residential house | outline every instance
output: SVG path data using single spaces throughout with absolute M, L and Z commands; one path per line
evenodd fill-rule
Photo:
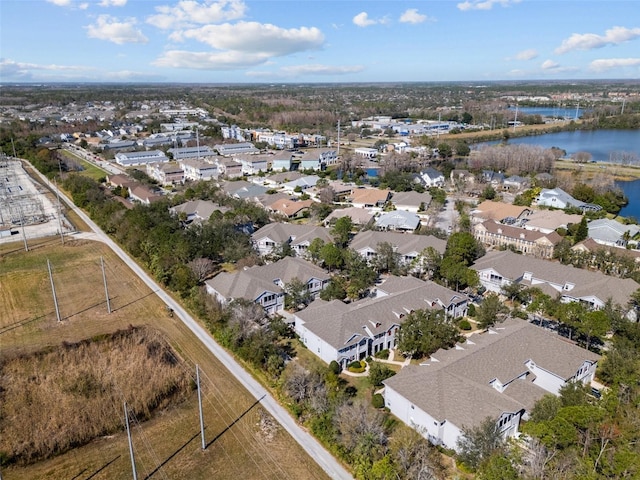
M 268 209 L 273 212 L 284 216 L 290 219 L 297 218 L 302 218 L 308 212 L 310 208 L 315 202 L 310 199 L 304 200 L 300 200 L 296 198 L 285 198 L 283 199 L 279 199 L 275 201 L 268 206 Z
M 235 178 L 242 177 L 243 174 L 242 169 L 242 164 L 238 162 L 231 158 L 216 158 L 216 164 L 220 175 L 226 178 L 230 179 Z
M 584 211 L 598 211 L 602 209 L 602 207 L 598 205 L 586 203 L 576 199 L 558 187 L 553 189 L 542 189 L 535 200 L 535 204 L 539 206 L 546 206 L 561 209 L 572 207 L 578 208 Z
M 274 249 L 280 248 L 284 243 L 289 244 L 294 251 L 299 256 L 304 256 L 311 242 L 317 237 L 325 243 L 331 243 L 333 240 L 329 232 L 326 228 L 314 226 L 283 223 L 271 223 L 264 226 L 252 234 L 252 241 L 259 254 L 263 256 L 273 253 Z
M 394 193 L 391 202 L 395 207 L 396 209 L 413 213 L 417 213 L 421 211 L 425 211 L 430 205 L 432 198 L 429 193 L 421 193 L 414 191 L 410 191 L 408 192 L 402 192 Z
M 302 173 L 293 171 L 282 172 L 273 174 L 266 177 L 256 177 L 253 179 L 254 183 L 260 183 L 271 188 L 277 188 L 288 182 L 297 180 L 305 176 Z
M 258 155 L 254 156 L 242 154 L 238 154 L 236 157 L 240 162 L 242 166 L 242 171 L 243 175 L 255 175 L 261 172 L 267 172 L 267 158 L 262 155 Z
M 171 154 L 176 161 L 187 159 L 201 159 L 209 157 L 214 157 L 217 155 L 215 151 L 208 146 L 205 145 L 201 146 L 184 147 L 176 148 L 170 148 L 167 152 Z
M 163 198 L 162 196 L 150 190 L 146 187 L 139 184 L 129 187 L 129 199 L 133 201 L 148 205 Z
M 572 224 L 576 224 L 581 223 L 582 215 L 574 214 L 568 214 L 561 210 L 545 210 L 535 210 L 525 217 L 523 217 L 519 223 L 523 228 L 530 230 L 539 231 L 543 233 L 550 233 L 557 230 L 559 228 L 567 228 Z
M 494 187 L 500 187 L 504 184 L 505 176 L 502 172 L 496 172 L 492 170 L 482 170 L 482 179 L 485 183 L 489 183 Z
M 388 231 L 390 230 L 395 231 L 414 232 L 420 225 L 420 218 L 417 214 L 402 210 L 397 210 L 395 211 L 383 212 L 375 219 L 376 229 Z
M 217 212 L 223 213 L 229 210 L 227 207 L 217 205 L 211 201 L 199 200 L 193 200 L 174 206 L 169 209 L 172 214 L 177 215 L 184 215 L 184 222 L 188 224 L 193 222 L 198 223 L 202 223 L 207 222 L 214 213 Z
M 223 144 L 216 145 L 213 147 L 220 155 L 225 156 L 231 156 L 251 154 L 257 154 L 261 152 L 255 147 L 252 143 L 246 142 L 241 143 Z
M 541 258 L 552 258 L 555 246 L 563 239 L 557 232 L 553 231 L 547 234 L 539 231 L 534 231 L 509 225 L 498 223 L 488 219 L 487 221 L 473 225 L 473 231 L 474 237 L 482 244 L 489 247 L 512 247 L 524 254 L 531 255 Z
M 316 171 L 325 170 L 328 166 L 332 166 L 336 164 L 338 159 L 337 152 L 335 149 L 327 148 L 315 148 L 311 149 L 305 150 L 303 154 L 298 157 L 300 164 L 300 169 L 304 170 L 311 169 Z
M 417 310 L 442 308 L 435 299 L 439 294 L 433 294 L 429 291 L 436 285 L 431 282 L 423 282 L 423 285 L 411 286 L 406 290 L 393 292 L 376 298 L 363 300 L 348 305 L 338 300 L 327 302 L 315 302 L 305 309 L 296 313 L 294 317 L 296 332 L 309 351 L 327 363 L 334 361 L 345 367 L 354 360 L 361 360 L 382 350 L 395 348 L 397 339 L 397 333 L 407 314 Z
M 292 194 L 297 193 L 296 189 L 303 191 L 314 187 L 319 179 L 319 177 L 315 175 L 306 176 L 291 180 L 283 184 L 282 187 L 285 192 Z
M 184 176 L 185 180 L 196 181 L 208 181 L 218 178 L 219 174 L 218 166 L 216 164 L 194 158 L 184 158 L 178 162 L 184 171 Z
M 473 223 L 480 223 L 488 220 L 492 220 L 498 222 L 503 222 L 507 221 L 513 224 L 527 217 L 532 211 L 531 207 L 519 206 L 486 200 L 470 211 L 470 216 Z
M 395 251 L 399 256 L 402 263 L 408 265 L 415 259 L 428 247 L 434 248 L 438 253 L 443 254 L 446 247 L 446 241 L 429 235 L 425 235 L 407 234 L 395 232 L 385 232 L 369 230 L 357 233 L 352 240 L 349 247 L 357 252 L 364 258 L 371 261 L 375 258 L 379 243 L 388 243 L 392 245 Z
M 375 148 L 357 147 L 359 148 L 355 148 L 354 153 L 357 156 L 366 159 L 374 159 L 378 156 L 378 152 Z
M 467 183 L 475 183 L 475 177 L 472 173 L 465 169 L 453 169 L 450 174 L 450 179 L 453 184 L 463 185 Z
M 286 150 L 272 155 L 270 160 L 271 164 L 271 170 L 275 172 L 280 172 L 284 171 L 287 172 L 293 170 L 294 162 L 294 153 Z
M 120 152 L 115 155 L 115 160 L 119 165 L 127 167 L 131 166 L 144 165 L 151 163 L 159 163 L 168 162 L 169 160 L 161 150 L 151 150 L 150 151 L 130 152 Z
M 294 279 L 300 280 L 305 286 L 312 297 L 317 296 L 329 283 L 330 277 L 324 270 L 300 258 L 286 257 L 276 262 L 262 266 L 256 266 L 233 273 L 224 272 L 205 282 L 206 288 L 208 293 L 215 296 L 218 301 L 224 305 L 235 299 L 241 298 L 252 301 L 262 306 L 268 314 L 276 314 L 284 309 L 286 291 L 286 286 Z
M 373 188 L 357 188 L 352 191 L 350 196 L 348 199 L 354 207 L 363 208 L 381 208 L 389 199 L 391 195 L 391 191 L 387 189 L 382 190 Z
M 530 179 L 516 175 L 512 175 L 504 179 L 502 184 L 506 188 L 517 190 L 521 190 L 530 186 Z
M 591 253 L 593 258 L 601 252 L 602 252 L 607 256 L 615 256 L 632 259 L 635 262 L 640 262 L 640 250 L 635 250 L 622 247 L 615 247 L 604 245 L 595 241 L 593 238 L 588 238 L 576 244 L 570 248 L 573 252 Z
M 598 243 L 603 245 L 625 247 L 629 244 L 637 244 L 636 236 L 640 233 L 640 226 L 633 224 L 626 225 L 612 219 L 603 218 L 602 219 L 593 220 L 588 223 L 588 236 Z
M 390 276 L 380 284 L 376 286 L 375 294 L 377 298 L 405 291 L 419 287 L 426 287 L 423 294 L 426 302 L 433 308 L 438 308 L 438 304 L 444 310 L 448 318 L 459 318 L 467 315 L 467 311 L 470 300 L 468 296 L 462 293 L 447 288 L 431 281 L 424 281 L 418 278 L 411 276 Z
M 420 178 L 422 183 L 427 187 L 443 187 L 445 183 L 445 179 L 443 174 L 432 168 L 428 167 L 420 172 Z
M 162 164 L 156 163 L 146 165 L 146 171 L 147 175 L 158 182 L 163 185 L 172 185 L 184 183 L 184 172 L 180 166 L 172 163 L 166 163 Z
M 631 295 L 640 288 L 640 285 L 630 278 L 623 279 L 606 275 L 600 272 L 577 268 L 559 263 L 518 254 L 510 250 L 489 252 L 474 263 L 471 268 L 477 271 L 480 282 L 487 290 L 500 293 L 505 285 L 515 283 L 528 287 L 538 287 L 545 293 L 553 297 L 559 296 L 562 302 L 579 302 L 593 309 L 602 309 L 610 298 L 614 304 L 626 309 Z
M 405 367 L 396 375 L 384 381 L 385 405 L 393 415 L 419 432 L 433 444 L 456 450 L 464 428 L 474 428 L 488 417 L 495 419 L 497 428 L 503 437 L 518 437 L 520 420 L 527 418 L 536 401 L 548 394 L 557 395 L 562 387 L 571 382 L 590 383 L 594 378 L 599 355 L 565 341 L 556 334 L 517 319 L 508 320 L 484 333 L 473 335 L 450 350 L 439 350 L 418 365 Z
M 366 225 L 374 218 L 374 214 L 370 213 L 362 208 L 352 207 L 343 208 L 334 210 L 324 219 L 325 226 L 335 223 L 340 218 L 349 216 L 351 218 L 352 224 L 362 226 Z
M 113 175 L 107 175 L 107 182 L 114 187 L 128 188 L 133 185 L 135 186 L 137 183 L 135 180 L 127 175 L 121 174 L 117 174 Z

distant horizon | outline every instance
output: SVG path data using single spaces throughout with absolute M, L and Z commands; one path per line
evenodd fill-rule
M 368 0 L 308 0 L 300 3 L 287 0 L 2 0 L 0 22 L 0 83 L 50 84 L 59 83 L 264 84 L 402 83 L 568 81 L 596 81 L 609 78 L 633 80 L 640 78 L 640 20 L 637 2 L 626 0 L 565 0 L 556 3 L 543 0 L 402 0 L 391 2 Z
M 318 85 L 397 85 L 408 84 L 412 85 L 431 84 L 444 84 L 469 85 L 475 87 L 480 87 L 488 85 L 521 85 L 526 84 L 565 85 L 569 86 L 573 84 L 617 84 L 622 83 L 640 85 L 640 78 L 634 79 L 616 78 L 604 79 L 559 79 L 555 80 L 533 79 L 507 80 L 477 80 L 405 81 L 399 80 L 393 81 L 314 81 L 303 82 L 299 81 L 263 82 L 198 82 L 164 81 L 70 81 L 44 82 L 33 81 L 13 82 L 0 80 L 0 86 L 32 86 L 81 85 L 165 85 L 188 86 L 204 86 L 208 85 L 223 86 L 259 86 L 295 86 Z

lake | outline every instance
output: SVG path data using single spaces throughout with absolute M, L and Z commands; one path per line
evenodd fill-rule
M 633 153 L 640 160 L 640 129 L 638 130 L 586 130 L 566 131 L 535 136 L 512 138 L 508 140 L 507 144 L 526 144 L 540 146 L 544 148 L 557 147 L 566 151 L 568 156 L 575 153 L 584 151 L 591 153 L 593 161 L 608 161 L 615 158 L 620 152 Z M 477 145 L 472 148 L 477 148 L 482 145 L 494 145 L 502 142 L 496 141 Z
M 619 213 L 620 216 L 628 217 L 632 217 L 639 221 L 640 221 L 640 179 L 636 180 L 630 181 L 616 181 L 615 185 L 622 189 L 629 202 Z

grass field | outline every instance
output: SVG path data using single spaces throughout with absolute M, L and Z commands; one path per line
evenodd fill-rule
M 207 449 L 202 452 L 200 444 L 197 403 L 195 395 L 147 421 L 132 426 L 138 478 L 205 479 L 215 478 L 290 479 L 327 479 L 326 475 L 308 455 L 272 419 L 178 319 L 169 317 L 159 299 L 103 244 L 84 240 L 66 242 L 65 246 L 50 240 L 43 240 L 30 251 L 25 253 L 20 244 L 0 245 L 0 361 L 37 351 L 66 342 L 74 342 L 133 326 L 148 325 L 162 333 L 189 367 L 200 364 Z M 60 455 L 31 465 L 2 467 L 2 480 L 25 479 L 99 479 L 132 478 L 126 435 L 120 431 Z M 50 262 L 63 321 L 57 322 L 47 270 L 47 258 Z M 107 313 L 100 263 L 100 257 L 104 258 L 113 314 Z
M 79 156 L 67 150 L 59 150 L 64 156 L 69 158 L 81 165 L 85 169 L 79 173 L 82 175 L 87 176 L 95 180 L 99 180 L 100 178 L 104 177 L 110 173 L 103 169 L 83 159 Z

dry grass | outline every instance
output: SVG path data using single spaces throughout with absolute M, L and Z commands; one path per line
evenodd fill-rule
M 76 446 L 85 444 L 96 437 L 120 431 L 123 425 L 121 418 L 122 401 L 126 400 L 133 416 L 141 420 L 150 418 L 154 411 L 168 407 L 175 401 L 184 400 L 191 390 L 191 377 L 163 337 L 152 328 L 133 328 L 95 339 L 71 344 L 67 343 L 55 348 L 6 360 L 0 367 L 0 401 L 3 405 L 3 415 L 0 419 L 0 451 L 12 463 L 24 464 L 50 457 Z
M 71 343 L 135 326 L 150 325 L 165 336 L 173 349 L 185 362 L 193 378 L 193 367 L 197 362 L 201 369 L 206 438 L 210 445 L 204 452 L 200 447 L 197 400 L 193 394 L 180 404 L 160 413 L 148 421 L 133 425 L 132 432 L 139 478 L 203 479 L 218 478 L 283 479 L 327 479 L 326 475 L 317 465 L 282 428 L 263 419 L 270 418 L 241 385 L 177 318 L 169 318 L 161 301 L 102 243 L 86 241 L 67 242 L 64 247 L 52 239 L 44 239 L 29 252 L 22 251 L 20 243 L 0 245 L 0 358 L 8 359 L 58 346 L 64 341 Z M 2 469 L 2 480 L 81 478 L 103 479 L 132 478 L 126 435 L 121 431 L 107 436 L 101 436 L 87 444 L 46 460 L 24 466 L 15 465 Z M 46 266 L 47 257 L 51 262 L 64 322 L 56 321 Z M 113 313 L 107 314 L 99 260 L 102 255 L 105 261 Z M 113 413 L 122 423 L 123 413 Z M 69 372 L 70 378 L 78 372 Z

